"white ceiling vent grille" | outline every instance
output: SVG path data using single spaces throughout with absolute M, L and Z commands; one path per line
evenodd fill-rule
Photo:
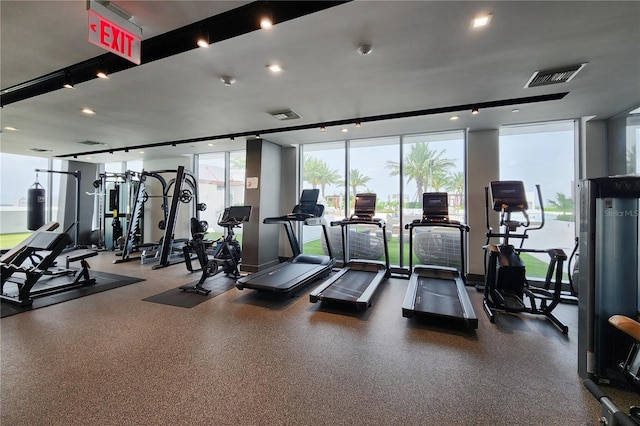
M 105 145 L 105 144 L 101 142 L 91 141 L 88 140 L 86 141 L 77 142 L 80 144 L 91 146 L 101 145 Z
M 290 109 L 287 109 L 285 110 L 270 112 L 268 113 L 271 115 L 275 118 L 279 120 L 289 120 L 302 118 L 299 114 L 294 111 Z
M 586 66 L 586 63 L 579 64 L 552 69 L 539 71 L 535 72 L 524 87 L 528 88 L 561 83 L 565 83 L 573 79 L 580 70 Z

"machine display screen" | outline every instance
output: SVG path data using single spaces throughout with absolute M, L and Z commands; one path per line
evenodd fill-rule
M 440 217 L 444 217 L 448 216 L 448 197 L 447 193 L 423 193 L 423 215 L 429 217 L 437 216 Z
M 359 216 L 371 216 L 375 213 L 376 199 L 376 194 L 357 194 L 355 202 L 355 214 Z
M 506 211 L 516 211 L 527 210 L 528 206 L 523 181 L 493 181 L 490 186 L 493 203 L 493 208 L 496 212 L 502 210 L 504 205 Z
M 245 222 L 249 221 L 252 208 L 251 206 L 232 206 L 228 208 L 228 213 L 225 211 L 226 216 L 229 218 L 233 218 L 237 221 L 241 222 Z

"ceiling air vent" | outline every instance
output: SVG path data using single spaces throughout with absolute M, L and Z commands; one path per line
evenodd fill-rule
M 302 118 L 299 114 L 294 111 L 290 109 L 285 110 L 272 112 L 268 113 L 278 120 L 289 120 Z
M 527 88 L 561 83 L 565 83 L 573 79 L 576 75 L 586 64 L 586 63 L 579 64 L 552 69 L 539 71 L 535 72 L 524 87 Z
M 100 142 L 92 141 L 86 140 L 88 141 L 82 141 L 77 143 L 90 146 L 102 145 L 106 145 L 105 144 Z

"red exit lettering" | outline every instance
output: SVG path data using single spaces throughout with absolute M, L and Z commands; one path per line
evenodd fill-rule
M 125 58 L 137 64 L 140 64 L 141 35 L 133 33 L 125 29 L 121 26 L 109 20 L 92 10 L 88 10 L 89 26 L 89 42 Z
M 134 37 L 130 34 L 109 22 L 104 20 L 100 20 L 100 43 L 105 47 L 109 49 L 118 51 L 126 56 L 131 57 L 132 55 L 132 48 Z

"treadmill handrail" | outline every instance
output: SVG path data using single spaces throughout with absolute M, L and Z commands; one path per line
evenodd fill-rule
M 330 222 L 331 226 L 335 226 L 339 225 L 341 226 L 353 224 L 360 224 L 375 225 L 381 228 L 386 227 L 386 220 L 378 218 L 374 218 L 370 220 L 366 219 L 350 218 L 346 218 L 344 219 Z

